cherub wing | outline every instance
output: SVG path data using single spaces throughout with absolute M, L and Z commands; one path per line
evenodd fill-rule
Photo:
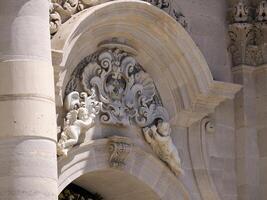
M 80 99 L 79 94 L 77 91 L 74 91 L 70 93 L 66 96 L 64 104 L 66 110 L 69 111 L 73 109 L 74 109 L 74 107 L 78 105 L 79 107 L 80 103 Z

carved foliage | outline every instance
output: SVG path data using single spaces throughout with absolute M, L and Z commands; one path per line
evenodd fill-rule
M 132 145 L 125 137 L 120 137 L 117 136 L 110 138 L 108 145 L 110 155 L 109 162 L 111 167 L 118 168 L 122 168 L 124 167 L 126 163 L 125 163 L 128 156 L 131 151 Z
M 67 91 L 79 90 L 79 88 L 89 93 L 93 88 L 96 92 L 96 99 L 102 103 L 100 114 L 100 121 L 103 123 L 127 126 L 130 125 L 136 125 L 140 127 L 146 126 L 154 122 L 154 120 L 158 118 L 168 120 L 168 115 L 165 109 L 160 102 L 160 98 L 157 94 L 156 88 L 151 78 L 141 67 L 132 56 L 127 53 L 114 48 L 113 50 L 105 50 L 98 53 L 88 62 L 82 61 L 82 68 L 78 67 L 67 87 Z
M 243 3 L 245 2 L 241 0 L 233 7 L 231 14 L 232 18 L 229 27 L 229 33 L 231 41 L 230 48 L 229 48 L 232 55 L 233 62 L 234 66 L 242 64 L 252 65 L 255 66 L 263 64 L 267 62 L 267 59 L 263 59 L 267 56 L 267 50 L 266 48 L 267 44 L 266 31 L 267 23 L 266 25 L 267 15 L 267 4 L 266 0 L 259 3 L 257 7 L 253 8 L 249 8 L 247 4 Z
M 260 22 L 267 21 L 267 1 L 265 0 L 260 2 L 256 12 L 257 16 L 256 18 L 258 22 L 259 21 Z
M 247 22 L 249 17 L 249 9 L 247 5 L 242 1 L 239 1 L 234 7 L 234 12 L 233 17 L 235 22 Z

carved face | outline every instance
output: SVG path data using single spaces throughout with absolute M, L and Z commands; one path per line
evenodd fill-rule
M 79 107 L 78 114 L 78 118 L 81 120 L 87 120 L 89 117 L 89 113 L 87 109 L 83 107 L 81 107 L 80 109 Z
M 158 134 L 159 132 L 162 136 L 166 136 L 170 135 L 171 129 L 169 123 L 165 122 L 159 122 L 157 126 L 158 130 Z

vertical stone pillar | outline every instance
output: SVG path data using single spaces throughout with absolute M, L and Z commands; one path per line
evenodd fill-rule
M 57 199 L 57 172 L 56 149 L 56 120 L 54 96 L 53 71 L 51 61 L 50 39 L 49 28 L 49 0 L 4 0 L 0 2 L 0 113 L 0 199 L 13 200 L 53 200 Z
M 234 82 L 243 85 L 243 90 L 239 94 L 235 100 L 235 113 L 236 135 L 236 160 L 237 184 L 238 199 L 242 200 L 253 199 L 260 199 L 259 191 L 260 185 L 259 178 L 259 154 L 257 141 L 258 137 L 257 134 L 258 130 L 257 125 L 258 117 L 256 100 L 257 96 L 255 88 L 256 88 L 255 75 L 255 68 L 248 66 L 243 65 L 233 68 L 233 74 Z

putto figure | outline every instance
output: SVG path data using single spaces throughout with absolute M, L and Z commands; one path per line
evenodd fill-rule
M 95 101 L 92 97 L 95 97 L 94 93 L 88 97 L 87 93 L 83 92 L 80 94 L 75 91 L 69 94 L 66 98 L 65 102 L 65 106 L 68 112 L 66 115 L 64 122 L 64 127 L 57 145 L 57 154 L 66 156 L 68 152 L 73 146 L 77 144 L 81 134 L 83 134 L 92 127 L 95 123 L 95 118 L 99 111 L 101 106 L 99 102 Z
M 161 120 L 159 120 L 156 125 L 152 125 L 151 127 L 145 127 L 143 130 L 144 136 L 146 140 L 151 146 L 153 150 L 158 156 L 158 157 L 168 165 L 175 175 L 179 175 L 183 173 L 181 166 L 181 163 L 179 155 L 177 150 L 173 143 L 173 142 L 170 135 L 171 131 L 171 129 L 169 123 Z

